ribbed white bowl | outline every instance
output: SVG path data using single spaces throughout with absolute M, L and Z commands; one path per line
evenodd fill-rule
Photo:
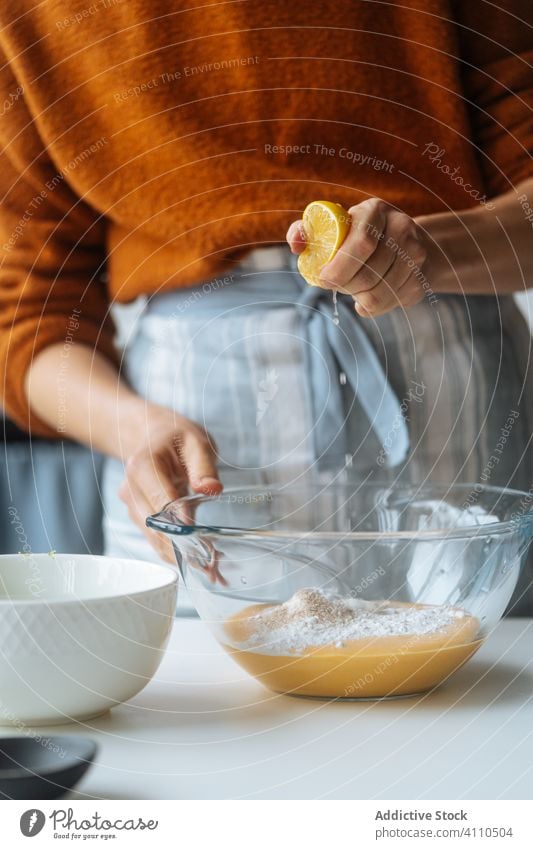
M 138 693 L 152 678 L 163 656 L 169 637 L 176 605 L 177 575 L 171 567 L 141 561 L 86 555 L 0 555 L 0 725 L 46 725 L 86 719 L 104 712 Z

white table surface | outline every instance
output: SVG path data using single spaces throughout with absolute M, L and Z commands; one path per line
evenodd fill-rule
M 502 622 L 477 655 L 444 686 L 428 696 L 381 702 L 326 702 L 274 695 L 246 675 L 219 647 L 205 626 L 197 619 L 177 619 L 169 649 L 155 679 L 134 700 L 87 724 L 38 729 L 43 734 L 87 733 L 100 743 L 98 761 L 70 798 L 131 799 L 211 799 L 215 798 L 364 799 L 532 799 L 533 789 L 533 619 L 509 619 Z

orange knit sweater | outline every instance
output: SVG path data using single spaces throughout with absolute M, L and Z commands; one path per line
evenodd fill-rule
M 221 273 L 249 246 L 282 242 L 288 225 L 311 199 L 328 198 L 349 205 L 378 194 L 413 215 L 472 206 L 530 176 L 533 147 L 532 0 L 508 0 L 501 11 L 485 0 L 309 0 L 303 4 L 278 0 L 76 0 L 18 0 L 2 10 L 0 92 L 2 159 L 0 167 L 0 371 L 5 408 L 19 424 L 47 434 L 42 424 L 31 419 L 23 389 L 23 376 L 35 352 L 54 342 L 95 344 L 112 356 L 113 328 L 107 314 L 110 303 L 189 284 Z

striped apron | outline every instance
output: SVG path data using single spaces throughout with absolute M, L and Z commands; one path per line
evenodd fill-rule
M 330 292 L 306 285 L 296 270 L 296 258 L 285 247 L 255 249 L 240 264 L 223 275 L 189 289 L 163 293 L 147 301 L 124 352 L 125 377 L 134 390 L 148 401 L 174 409 L 206 428 L 217 444 L 220 475 L 225 485 L 276 484 L 344 468 L 349 475 L 390 482 L 479 482 L 528 489 L 533 481 L 532 455 L 528 448 L 533 430 L 533 394 L 527 367 L 531 340 L 529 331 L 512 298 L 445 296 L 371 320 L 356 316 L 351 298 L 339 296 L 337 319 Z M 104 530 L 107 554 L 158 559 L 116 495 L 124 473 L 121 462 L 109 458 L 104 473 Z M 533 611 L 533 595 L 525 575 L 519 612 Z

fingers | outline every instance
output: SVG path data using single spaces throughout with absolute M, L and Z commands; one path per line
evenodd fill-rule
M 222 574 L 219 564 L 220 564 L 220 553 L 212 543 L 204 536 L 202 540 L 204 546 L 210 553 L 210 560 L 206 567 L 208 579 L 212 584 L 219 583 L 223 586 L 228 586 L 228 582 Z
M 364 317 L 381 315 L 400 306 L 409 306 L 421 299 L 423 291 L 416 277 L 416 273 L 425 260 L 425 253 L 416 236 L 416 227 L 410 218 L 404 230 L 404 218 L 409 218 L 398 213 L 393 213 L 390 218 L 383 240 L 376 254 L 381 250 L 388 256 L 390 264 L 385 273 L 378 267 L 373 258 L 367 267 L 353 278 L 349 285 L 349 290 L 356 302 L 356 311 Z M 371 288 L 366 287 L 373 275 L 375 283 Z M 406 300 L 408 290 L 404 288 L 408 283 L 409 291 L 409 305 Z M 415 293 L 421 295 L 413 300 Z M 383 266 L 387 262 L 383 258 Z
M 426 252 L 419 229 L 411 217 L 399 211 L 385 207 L 385 227 L 379 235 L 377 246 L 363 265 L 354 265 L 354 273 L 351 279 L 344 282 L 343 290 L 354 297 L 356 311 L 363 317 L 376 317 L 402 306 L 411 306 L 423 298 L 423 290 L 420 282 L 422 265 L 426 262 Z M 380 229 L 375 225 L 374 234 Z M 376 214 L 379 215 L 380 210 L 378 206 Z
M 343 290 L 346 294 L 351 294 L 354 298 L 367 291 L 374 290 L 385 278 L 391 271 L 396 259 L 396 253 L 386 244 L 386 231 L 382 235 L 380 240 L 376 249 L 369 259 L 357 272 L 345 286 Z
M 201 428 L 191 424 L 188 428 L 168 435 L 166 442 L 156 449 L 146 448 L 130 457 L 126 464 L 126 479 L 134 481 L 154 510 L 161 509 L 164 504 L 187 494 L 187 481 L 193 490 L 209 495 L 218 494 L 223 488 L 218 476 L 214 446 Z
M 120 498 L 126 503 L 131 518 L 162 557 L 173 563 L 172 547 L 162 535 L 146 527 L 145 522 L 147 516 L 160 510 L 169 502 L 187 495 L 190 486 L 195 492 L 213 496 L 221 492 L 223 487 L 218 477 L 216 465 L 215 446 L 206 433 L 196 424 L 163 408 L 154 407 L 147 434 L 148 438 L 140 449 L 127 459 L 125 469 L 125 478 L 118 492 Z
M 137 494 L 136 503 L 142 503 L 146 510 L 142 520 L 150 513 L 156 512 L 169 502 L 187 495 L 188 483 L 195 492 L 214 496 L 223 490 L 216 467 L 215 449 L 204 430 L 189 421 L 186 426 L 179 429 L 170 429 L 163 436 L 159 434 L 157 443 L 147 445 L 129 458 L 125 468 L 125 479 L 119 490 L 119 495 L 131 508 L 132 504 L 132 491 Z
M 348 285 L 349 294 L 355 295 L 373 289 L 386 278 L 391 285 L 401 285 L 405 278 L 401 265 L 397 261 L 400 254 L 398 249 L 399 245 L 395 238 L 400 234 L 396 231 L 403 226 L 405 218 L 406 234 L 414 234 L 416 229 L 414 223 L 409 217 L 392 209 L 387 216 L 385 231 L 381 234 L 378 246 L 367 262 L 354 276 Z
M 424 296 L 424 290 L 416 271 L 411 273 L 401 288 L 399 295 L 402 306 L 407 307 L 413 306 L 421 301 Z
M 134 522 L 160 557 L 167 562 L 175 564 L 173 548 L 171 542 L 160 533 L 154 531 L 146 526 L 146 517 L 160 508 L 148 502 L 144 494 L 138 487 L 133 479 L 126 478 L 121 485 L 118 493 L 127 506 L 130 519 Z
M 186 431 L 182 436 L 178 450 L 179 461 L 185 469 L 191 487 L 195 492 L 210 495 L 218 495 L 223 488 L 218 476 L 214 447 L 207 436 L 200 428 Z
M 304 249 L 306 245 L 306 239 L 303 227 L 303 222 L 300 220 L 292 223 L 289 228 L 286 235 L 286 239 L 293 254 L 300 254 Z
M 356 311 L 363 317 L 377 317 L 399 307 L 409 307 L 419 302 L 423 296 L 423 290 L 416 274 L 420 267 L 415 265 L 414 269 L 409 255 L 397 255 L 392 265 L 384 277 L 373 289 L 357 294 L 354 298 Z
M 344 291 L 352 279 L 364 266 L 377 249 L 386 227 L 388 205 L 379 199 L 371 198 L 354 207 L 349 210 L 353 222 L 347 236 L 332 261 L 323 267 L 321 274 L 321 283 L 327 288 L 340 289 Z
M 125 466 L 126 476 L 125 483 L 134 483 L 139 492 L 143 493 L 145 500 L 150 506 L 152 512 L 158 511 L 167 503 L 186 494 L 187 490 L 185 475 L 180 478 L 179 469 L 172 464 L 171 458 L 160 452 L 153 452 L 148 448 L 136 453 L 129 458 Z M 122 497 L 122 487 L 118 494 Z

